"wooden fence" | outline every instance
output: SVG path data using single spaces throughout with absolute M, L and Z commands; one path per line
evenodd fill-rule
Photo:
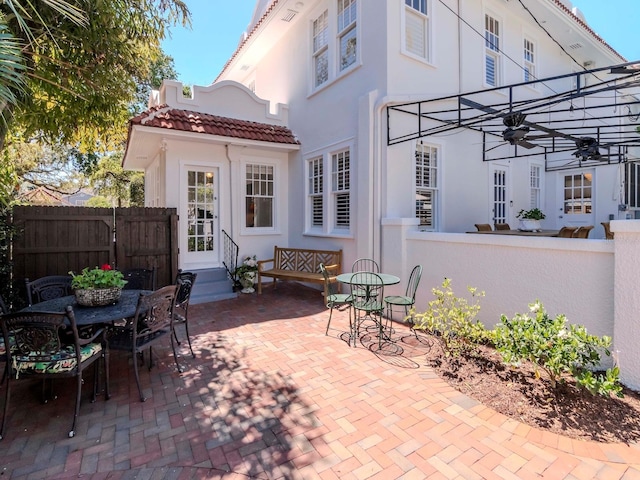
M 114 208 L 16 206 L 13 210 L 12 222 L 15 230 L 12 246 L 13 274 L 14 285 L 24 285 L 24 278 L 33 279 L 48 275 L 66 274 L 70 271 L 79 272 L 85 267 L 99 266 L 107 263 L 121 270 L 134 267 L 150 268 L 155 266 L 157 270 L 157 286 L 171 285 L 177 272 L 177 218 L 176 209 L 154 208 Z

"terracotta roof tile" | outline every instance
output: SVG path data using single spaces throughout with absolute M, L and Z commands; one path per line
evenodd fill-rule
M 254 140 L 266 142 L 288 144 L 300 144 L 290 129 L 286 127 L 225 117 L 185 110 L 171 108 L 166 105 L 161 105 L 152 108 L 135 117 L 130 120 L 131 125 L 138 125 L 182 131 Z

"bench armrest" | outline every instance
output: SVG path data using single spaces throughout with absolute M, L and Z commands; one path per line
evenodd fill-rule
M 273 263 L 274 261 L 273 257 L 272 259 L 263 260 L 259 260 L 257 263 L 258 269 L 259 272 L 264 270 L 263 267 L 264 264 L 269 263 Z

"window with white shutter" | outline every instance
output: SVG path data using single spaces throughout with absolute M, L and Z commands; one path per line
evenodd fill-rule
M 312 159 L 308 163 L 308 195 L 309 193 L 310 223 L 311 227 L 324 227 L 324 204 L 323 200 L 324 188 L 324 180 L 323 157 L 317 157 Z
M 332 191 L 334 215 L 334 222 L 333 227 L 336 229 L 349 229 L 350 225 L 350 151 L 348 149 L 331 154 L 332 176 Z
M 428 6 L 426 0 L 405 0 L 404 15 L 405 24 L 404 28 L 405 40 L 404 44 L 406 52 L 429 61 L 429 32 L 430 34 L 429 23 L 430 19 L 427 10 Z
M 501 55 L 500 50 L 500 28 L 499 21 L 485 13 L 485 83 L 490 86 L 494 87 L 499 86 L 500 76 Z
M 438 179 L 439 160 L 438 147 L 431 145 L 420 143 L 416 145 L 415 156 L 415 174 L 416 196 L 416 216 L 419 220 L 420 226 L 429 229 L 435 229 L 437 224 Z
M 523 53 L 524 57 L 523 61 L 524 73 L 524 81 L 527 82 L 535 80 L 536 76 L 535 67 L 535 44 L 531 40 L 524 38 L 524 46 Z

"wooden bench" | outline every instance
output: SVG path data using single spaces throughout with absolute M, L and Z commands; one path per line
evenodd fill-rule
M 320 270 L 320 264 L 324 264 L 331 275 L 330 279 L 335 282 L 335 277 L 341 272 L 342 250 L 314 250 L 294 248 L 282 248 L 275 245 L 273 258 L 258 261 L 258 294 L 262 294 L 262 277 L 269 277 L 274 279 L 274 289 L 278 279 L 314 283 L 324 283 L 324 278 Z M 267 269 L 265 266 L 271 262 L 273 268 Z

